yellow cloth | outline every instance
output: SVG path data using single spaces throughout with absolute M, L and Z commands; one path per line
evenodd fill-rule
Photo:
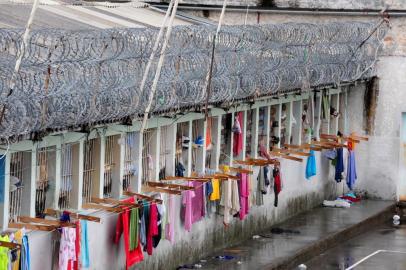
M 0 269 L 8 269 L 9 258 L 8 254 L 9 250 L 9 248 L 4 247 L 0 247 Z M 0 234 L 0 241 L 9 242 L 10 242 L 9 236 L 8 235 L 2 236 Z
M 20 244 L 22 243 L 22 240 L 23 234 L 21 230 L 19 230 L 14 234 L 14 238 L 17 243 Z M 13 270 L 19 270 L 20 256 L 20 250 L 17 250 L 17 259 L 14 263 L 12 269 Z
M 218 179 L 212 179 L 212 186 L 213 190 L 210 196 L 210 200 L 212 201 L 219 200 L 220 198 L 220 184 Z

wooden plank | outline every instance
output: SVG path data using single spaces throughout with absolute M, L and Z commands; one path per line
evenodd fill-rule
M 21 245 L 17 243 L 8 242 L 4 241 L 0 241 L 0 247 L 3 247 L 8 248 L 13 250 L 18 249 L 22 248 L 21 247 Z
M 19 222 L 26 223 L 37 223 L 47 225 L 49 225 L 61 227 L 75 227 L 77 226 L 73 223 L 66 222 L 62 222 L 58 220 L 49 220 L 41 218 L 34 218 L 26 216 L 20 216 L 17 218 Z
M 305 152 L 297 151 L 286 149 L 282 149 L 274 147 L 271 149 L 275 152 L 278 152 L 288 154 L 290 154 L 302 156 L 306 156 L 306 157 L 310 156 L 310 153 Z
M 155 182 L 150 182 L 150 181 L 146 183 L 146 185 L 154 187 L 160 187 L 173 189 L 188 190 L 194 190 L 195 188 L 190 186 L 174 184 L 170 184 Z
M 102 205 L 93 203 L 85 203 L 87 204 L 83 204 L 82 207 L 84 209 L 90 209 L 103 210 L 109 212 L 120 213 L 124 211 L 120 208 L 116 208 Z
M 181 191 L 168 189 L 157 187 L 152 187 L 143 185 L 142 190 L 145 192 L 153 192 L 166 193 L 174 195 L 181 195 L 182 193 Z
M 101 204 L 99 203 L 106 204 L 111 204 L 117 206 L 124 206 L 135 207 L 139 207 L 140 205 L 136 203 L 125 202 L 120 200 L 109 198 L 102 198 L 104 199 L 92 197 L 91 200 L 92 203 Z
M 101 218 L 92 216 L 80 214 L 72 212 L 69 211 L 69 213 L 70 217 L 82 220 L 88 220 L 86 221 L 96 222 L 100 223 L 100 219 Z M 52 216 L 56 216 L 62 213 L 62 211 L 48 208 L 49 209 L 46 209 L 44 213 L 47 215 Z
M 53 231 L 57 229 L 57 227 L 55 226 L 48 225 L 44 225 L 24 223 L 17 223 L 13 222 L 8 224 L 8 228 L 16 229 L 20 229 L 24 228 L 28 230 L 43 231 Z
M 141 199 L 145 199 L 149 201 L 154 201 L 155 203 L 162 204 L 163 201 L 161 199 L 157 199 L 153 198 L 153 197 L 138 193 L 130 191 L 125 191 L 122 193 L 126 196 L 133 196 Z

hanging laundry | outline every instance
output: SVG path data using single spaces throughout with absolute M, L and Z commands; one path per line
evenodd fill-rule
M 261 143 L 259 146 L 259 152 L 260 156 L 269 160 L 271 159 L 271 157 L 268 152 L 265 146 Z
M 212 149 L 212 135 L 211 137 L 212 131 L 212 119 L 210 116 L 207 120 L 206 136 L 205 140 L 205 144 L 206 150 L 208 150 Z
M 138 245 L 136 249 L 132 251 L 130 249 L 130 237 L 129 226 L 130 222 L 129 220 L 130 210 L 128 207 L 124 207 L 124 212 L 120 213 L 120 214 L 117 220 L 116 227 L 116 232 L 114 240 L 114 243 L 117 244 L 120 242 L 121 234 L 123 234 L 124 238 L 124 246 L 126 257 L 126 270 L 127 270 L 133 265 L 143 260 L 143 253 L 141 247 L 140 241 L 138 241 Z M 132 197 L 124 201 L 130 203 L 134 203 L 135 201 L 133 197 Z
M 275 199 L 274 200 L 274 206 L 277 207 L 278 205 L 278 196 L 282 189 L 282 182 L 279 168 L 277 167 L 275 167 L 273 171 L 274 184 L 273 188 L 274 188 Z
M 205 216 L 204 197 L 204 186 L 200 184 L 201 183 L 197 181 L 193 181 L 192 184 L 195 190 L 194 191 L 195 195 L 192 199 L 192 214 L 193 212 L 192 224 L 199 221 Z
M 168 217 L 166 226 L 165 231 L 166 239 L 170 241 L 172 243 L 174 243 L 174 236 L 175 216 L 175 208 L 173 195 L 170 194 L 168 198 L 168 204 L 167 215 Z
M 13 262 L 12 270 L 19 270 L 20 268 L 20 261 L 21 253 L 20 249 L 17 249 L 16 252 L 16 259 L 14 263 Z M 13 242 L 21 245 L 22 244 L 22 240 L 23 234 L 22 230 L 18 230 L 18 231 L 14 233 L 14 238 Z
M 130 229 L 129 227 L 130 235 L 130 241 L 129 245 L 130 247 L 130 251 L 131 251 L 135 250 L 138 245 L 138 240 L 139 230 L 138 232 L 139 215 L 138 208 L 132 208 L 130 211 Z
M 149 211 L 150 205 L 149 207 L 149 202 L 145 200 L 142 200 L 142 204 L 143 206 L 140 210 L 141 223 L 140 232 L 140 239 L 141 243 L 144 248 L 144 251 L 146 251 L 147 234 L 149 223 Z M 142 212 L 141 210 L 142 208 Z
M 165 239 L 165 232 L 167 221 L 167 210 L 165 202 L 166 200 L 163 198 L 161 193 L 158 193 L 152 197 L 156 198 L 154 199 L 158 199 L 162 200 L 162 203 L 161 204 L 157 204 L 158 216 L 158 225 L 159 235 L 160 239 L 159 240 L 164 239 Z M 156 243 L 156 247 L 157 246 L 159 242 L 158 239 L 157 238 L 154 242 L 154 246 Z
M 80 255 L 81 243 L 80 237 L 81 233 L 80 221 L 78 219 L 75 223 L 76 227 L 75 246 L 75 260 L 68 265 L 72 265 L 73 263 L 73 269 L 68 267 L 68 270 L 78 270 L 80 269 L 79 264 Z
M 185 169 L 184 165 L 180 162 L 178 162 L 175 167 L 175 176 L 182 177 L 184 176 L 184 173 L 186 169 Z
M 329 115 L 330 117 L 330 112 L 329 108 L 330 108 L 328 96 L 326 91 L 325 90 L 322 94 L 322 118 L 324 119 L 328 119 Z
M 238 112 L 235 117 L 234 124 L 232 129 L 233 133 L 233 152 L 234 156 L 237 156 L 242 152 L 243 148 L 243 137 L 242 130 L 243 116 L 243 112 Z
M 213 179 L 211 180 L 213 191 L 210 196 L 210 200 L 213 201 L 219 200 L 220 198 L 220 181 L 217 179 Z
M 83 269 L 84 268 L 89 268 L 90 266 L 89 247 L 88 234 L 87 225 L 88 225 L 86 220 L 81 220 L 81 256 L 80 256 Z
M 195 196 L 195 192 L 192 190 L 188 190 L 184 192 L 183 193 L 182 203 L 184 207 L 184 226 L 186 231 L 190 232 L 193 223 L 192 202 L 192 201 Z M 193 186 L 193 183 L 189 182 L 189 186 Z
M 231 221 L 232 217 L 231 212 L 232 204 L 232 200 L 231 196 L 232 190 L 231 181 L 222 181 L 222 190 L 220 204 L 221 208 L 220 209 L 220 213 L 222 213 L 224 217 L 222 222 L 226 225 L 228 225 Z
M 0 269 L 4 269 L 4 270 L 8 269 L 9 261 L 9 248 L 5 247 L 0 247 Z M 7 234 L 3 236 L 0 235 L 0 241 L 9 242 L 10 242 L 9 236 Z
M 348 155 L 347 174 L 347 185 L 350 190 L 352 190 L 355 184 L 356 179 L 357 179 L 356 167 L 355 152 L 350 150 Z
M 150 206 L 149 219 L 149 224 L 147 234 L 147 251 L 148 255 L 152 255 L 153 251 L 153 237 L 158 235 L 159 234 L 157 220 L 158 222 L 158 212 L 157 207 L 155 203 L 152 203 Z
M 23 235 L 22 239 L 22 243 L 20 257 L 20 270 L 30 270 L 30 254 L 29 243 L 27 235 Z
M 260 168 L 262 167 L 257 166 L 253 166 L 253 173 L 254 174 L 250 175 L 250 204 L 252 205 L 256 205 L 257 201 L 258 179 L 258 177 L 260 173 Z
M 344 166 L 343 148 L 337 148 L 336 162 L 335 167 L 335 179 L 337 183 L 342 181 L 343 178 Z
M 76 249 L 75 245 L 76 237 L 76 230 L 75 228 L 67 227 L 62 227 L 61 230 L 61 236 L 59 254 L 59 270 L 62 270 L 73 269 L 73 262 L 76 261 Z
M 260 168 L 257 180 L 256 203 L 256 205 L 260 206 L 264 204 L 263 195 L 266 194 L 265 180 L 264 167 L 260 167 Z
M 315 154 L 314 150 L 310 150 L 310 155 L 307 159 L 306 170 L 306 179 L 310 179 L 311 177 L 316 175 L 316 163 Z
M 243 220 L 248 213 L 249 211 L 249 181 L 247 175 L 248 174 L 242 173 L 240 175 L 239 173 L 240 181 L 238 181 L 239 187 L 240 205 L 240 209 L 239 214 L 240 220 Z

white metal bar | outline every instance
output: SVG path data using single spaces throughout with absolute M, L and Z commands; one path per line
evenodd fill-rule
M 62 149 L 62 144 L 61 137 L 59 137 L 59 142 L 56 146 L 55 161 L 55 176 L 54 181 L 55 181 L 54 185 L 55 185 L 54 195 L 54 199 L 52 203 L 54 209 L 58 209 L 59 208 L 58 199 L 59 201 L 60 192 L 62 177 L 61 169 Z
M 258 136 L 259 108 L 254 108 L 252 111 L 252 118 L 251 137 L 251 155 L 253 158 L 257 158 L 258 156 Z
M 0 160 L 1 163 L 5 162 L 4 163 L 4 177 L 4 182 L 0 184 L 2 184 L 2 188 L 4 192 L 3 196 L 3 200 L 2 207 L 0 207 L 0 217 L 1 225 L 3 230 L 7 229 L 9 220 L 9 214 L 10 192 L 10 164 L 11 152 L 9 151 L 1 151 L 0 155 L 2 156 L 2 160 Z

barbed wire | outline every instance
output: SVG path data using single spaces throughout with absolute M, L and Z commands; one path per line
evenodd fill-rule
M 47 29 L 33 31 L 23 57 L 22 64 L 12 95 L 6 96 L 9 91 L 9 81 L 13 71 L 12 66 L 19 53 L 23 30 L 0 29 L 0 104 L 7 107 L 0 129 L 0 139 L 52 129 L 60 129 L 130 117 L 136 117 L 144 112 L 159 54 L 153 64 L 143 93 L 138 89 L 158 31 L 157 29 L 134 28 L 128 29 L 87 30 L 75 31 Z M 374 25 L 370 23 L 349 22 L 351 23 L 306 24 L 291 23 L 274 25 L 247 26 L 224 26 L 217 39 L 209 104 L 214 104 L 261 95 L 271 95 L 310 86 L 332 84 L 370 77 L 375 74 L 374 65 L 387 28 L 384 24 L 368 39 Z M 173 29 L 153 106 L 153 112 L 163 111 L 205 104 L 206 95 L 205 78 L 210 62 L 210 52 L 216 28 L 212 26 L 178 26 Z M 364 46 L 358 48 L 362 41 Z

